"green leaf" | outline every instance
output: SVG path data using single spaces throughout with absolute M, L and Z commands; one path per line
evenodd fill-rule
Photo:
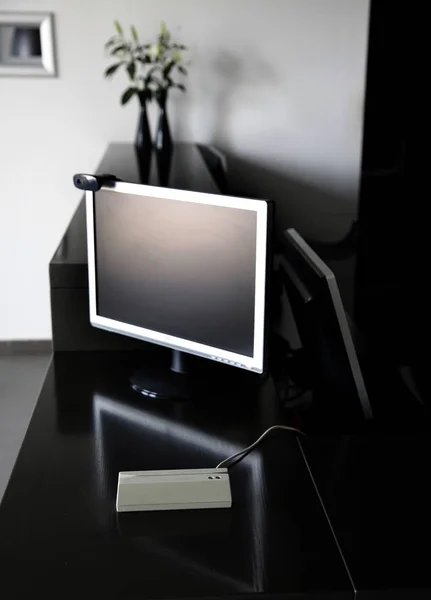
M 123 52 L 129 49 L 127 44 L 121 44 L 121 45 L 116 47 L 111 50 L 111 54 L 114 55 L 118 54 L 119 52 Z
M 131 80 L 133 81 L 135 77 L 136 70 L 136 66 L 135 62 L 131 62 L 127 65 L 126 69 L 128 73 Z
M 183 75 L 187 75 L 188 73 L 187 69 L 183 66 L 182 65 L 178 65 L 178 68 L 179 72 L 183 74 Z
M 106 42 L 104 47 L 107 49 L 118 42 L 118 40 L 117 36 L 113 36 L 115 37 L 112 37 Z
M 119 63 L 111 65 L 105 70 L 104 75 L 107 78 L 111 77 L 123 63 L 121 62 L 119 62 Z
M 135 59 L 143 64 L 147 64 L 151 63 L 151 58 L 148 56 L 139 56 Z
M 145 84 L 145 86 L 148 86 L 151 82 L 155 73 L 159 70 L 159 67 L 157 66 L 153 67 L 148 71 L 148 72 L 144 80 Z
M 136 42 L 138 42 L 138 35 L 135 27 L 132 24 L 131 29 L 132 39 Z
M 120 36 L 124 36 L 122 27 L 121 26 L 118 20 L 117 20 L 113 22 L 117 31 Z
M 164 67 L 163 72 L 164 77 L 168 78 L 169 75 L 175 65 L 175 61 L 173 60 L 172 60 Z
M 132 97 L 132 96 L 138 92 L 137 88 L 133 87 L 130 87 L 124 92 L 121 98 L 121 105 L 124 105 L 129 102 L 129 101 Z
M 171 38 L 171 35 L 167 27 L 165 22 L 162 22 L 161 25 L 159 38 L 162 44 L 166 46 L 168 45 Z
M 162 89 L 164 86 L 164 82 L 160 80 L 157 78 L 153 78 L 153 80 L 158 87 L 158 88 Z
M 139 99 L 142 97 L 147 101 L 150 101 L 151 103 L 152 97 L 152 92 L 151 88 L 141 88 L 139 91 L 140 98 Z
M 175 84 L 175 86 L 183 92 L 186 92 L 186 87 L 182 84 Z

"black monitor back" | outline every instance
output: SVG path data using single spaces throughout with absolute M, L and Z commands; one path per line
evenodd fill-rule
M 283 253 L 280 263 L 280 275 L 288 296 L 302 346 L 303 364 L 302 371 L 306 371 L 309 387 L 313 389 L 313 413 L 339 425 L 356 425 L 372 418 L 372 410 L 353 341 L 347 316 L 345 312 L 334 274 L 306 243 L 295 230 L 291 229 L 283 233 Z

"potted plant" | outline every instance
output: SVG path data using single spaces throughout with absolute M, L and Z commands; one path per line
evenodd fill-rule
M 119 22 L 115 21 L 116 34 L 104 45 L 110 56 L 114 57 L 116 61 L 105 70 L 105 77 L 109 78 L 113 76 L 120 67 L 124 68 L 130 81 L 130 85 L 121 96 L 121 105 L 126 105 L 135 94 L 139 98 L 141 109 L 135 144 L 139 150 L 149 150 L 152 145 L 146 104 L 155 98 L 160 109 L 155 146 L 160 153 L 171 152 L 172 142 L 166 110 L 166 106 L 169 89 L 176 88 L 185 93 L 185 86 L 173 78 L 179 74 L 183 76 L 187 76 L 187 70 L 184 65 L 183 54 L 188 48 L 184 45 L 172 42 L 172 37 L 165 24 L 161 24 L 160 32 L 156 44 L 141 44 L 135 27 L 131 25 L 131 40 L 126 39 L 124 32 Z
M 154 71 L 150 67 L 154 61 L 150 52 L 151 44 L 141 44 L 135 27 L 131 25 L 131 39 L 126 39 L 123 29 L 118 21 L 115 21 L 116 34 L 108 40 L 105 46 L 107 53 L 117 61 L 106 69 L 104 74 L 106 78 L 110 78 L 122 67 L 126 71 L 130 84 L 121 97 L 121 105 L 127 104 L 133 96 L 137 96 L 140 104 L 140 114 L 135 142 L 137 149 L 141 152 L 147 152 L 151 150 L 152 144 L 147 111 L 147 103 L 153 99 L 156 87 L 153 78 Z

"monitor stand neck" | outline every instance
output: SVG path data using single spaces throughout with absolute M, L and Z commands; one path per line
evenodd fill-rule
M 180 375 L 186 375 L 187 373 L 186 362 L 187 364 L 187 358 L 186 354 L 178 350 L 172 350 L 171 371 Z
M 191 398 L 191 379 L 187 371 L 188 355 L 178 350 L 172 350 L 171 369 L 158 367 L 159 368 L 150 367 L 141 369 L 131 377 L 130 382 L 133 389 L 144 396 L 161 399 L 180 400 L 186 400 Z

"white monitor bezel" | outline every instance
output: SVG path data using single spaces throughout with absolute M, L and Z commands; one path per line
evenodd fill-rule
M 264 373 L 265 319 L 266 274 L 268 243 L 268 205 L 266 201 L 203 193 L 120 182 L 116 182 L 111 186 L 101 186 L 102 191 L 160 198 L 248 210 L 255 212 L 257 217 L 255 299 L 253 356 L 249 357 L 222 349 L 195 342 L 101 316 L 97 312 L 97 297 L 94 222 L 94 208 L 95 192 L 86 191 L 87 242 L 90 322 L 93 326 L 99 328 L 195 355 L 257 373 Z

